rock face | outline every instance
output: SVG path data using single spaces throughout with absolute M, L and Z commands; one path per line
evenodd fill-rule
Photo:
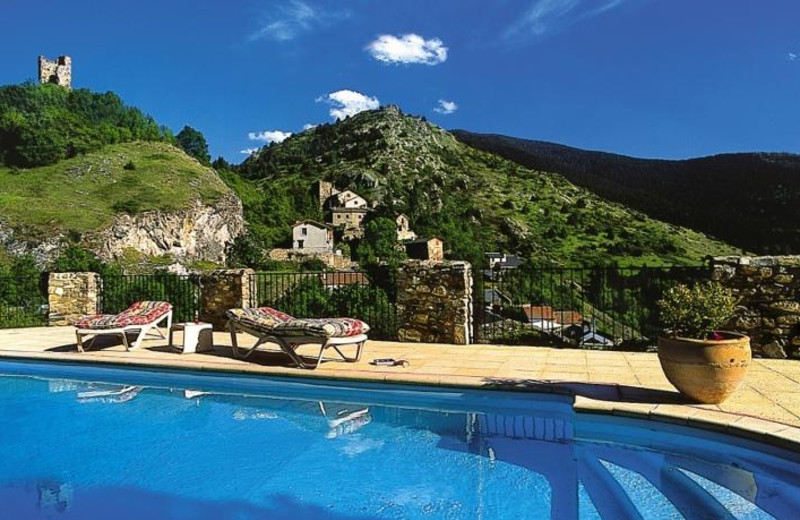
M 775 358 L 800 357 L 800 256 L 782 256 L 744 257 L 733 256 L 713 258 L 713 278 L 734 290 L 735 295 L 740 299 L 737 315 L 729 325 L 730 329 L 750 335 L 754 353 L 766 357 Z
M 111 225 L 103 229 L 84 235 L 81 245 L 88 248 L 105 261 L 119 260 L 126 251 L 133 250 L 143 255 L 157 257 L 169 255 L 178 263 L 185 265 L 193 262 L 204 261 L 223 264 L 226 260 L 226 250 L 229 244 L 244 231 L 245 224 L 241 202 L 234 194 L 227 194 L 212 205 L 206 205 L 197 199 L 188 209 L 174 212 L 147 212 L 135 215 L 117 215 Z M 46 268 L 68 244 L 67 236 L 63 233 L 53 234 L 47 237 L 23 238 L 26 234 L 15 231 L 12 227 L 0 222 L 0 246 L 14 256 L 32 255 L 41 268 Z
M 121 258 L 126 250 L 132 249 L 144 255 L 151 256 L 169 255 L 182 264 L 198 261 L 222 263 L 226 260 L 225 251 L 228 245 L 243 232 L 245 223 L 241 201 L 231 193 L 212 205 L 205 205 L 196 200 L 192 207 L 181 211 L 168 213 L 158 212 L 147 212 L 136 215 L 118 215 L 111 226 L 87 237 L 86 241 L 102 260 L 109 261 Z
M 25 233 L 20 233 L 7 223 L 0 221 L 0 249 L 5 250 L 10 256 L 22 256 L 29 255 L 33 257 L 40 268 L 44 268 L 57 257 L 60 251 L 66 244 L 66 238 L 64 234 L 55 233 L 48 237 L 37 237 L 35 238 L 25 237 Z

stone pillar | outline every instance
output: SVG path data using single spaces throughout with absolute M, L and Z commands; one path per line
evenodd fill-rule
M 61 326 L 72 325 L 79 318 L 84 315 L 95 314 L 99 312 L 99 301 L 100 279 L 99 274 L 91 272 L 79 272 L 75 273 L 50 273 L 48 282 L 49 326 Z
M 397 302 L 398 336 L 399 341 L 457 344 L 469 344 L 471 339 L 472 305 L 472 270 L 469 262 L 457 261 L 428 261 L 410 260 L 402 265 L 397 278 Z
M 739 302 L 735 319 L 730 322 L 727 328 L 741 332 L 750 336 L 754 354 L 772 358 L 800 357 L 800 256 L 777 256 L 749 257 L 732 256 L 713 258 L 713 279 L 732 289 Z
M 217 270 L 201 275 L 201 289 L 199 319 L 212 324 L 215 330 L 224 330 L 227 321 L 225 314 L 228 309 L 235 308 L 246 308 L 251 306 L 251 276 L 255 272 L 251 269 L 226 269 Z

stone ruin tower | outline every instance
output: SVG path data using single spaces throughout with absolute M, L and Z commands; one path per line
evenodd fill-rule
M 64 55 L 60 56 L 55 60 L 50 60 L 45 57 L 40 55 L 38 58 L 39 83 L 50 83 L 71 89 L 71 57 Z

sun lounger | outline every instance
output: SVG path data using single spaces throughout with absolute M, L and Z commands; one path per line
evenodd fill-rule
M 158 327 L 159 323 L 166 321 L 166 330 L 171 329 L 172 319 L 172 307 L 170 303 L 159 301 L 141 301 L 133 304 L 127 309 L 116 315 L 96 315 L 84 316 L 75 324 L 76 328 L 77 345 L 78 351 L 83 352 L 83 336 L 91 336 L 90 342 L 100 335 L 111 334 L 120 335 L 127 351 L 138 348 L 146 335 L 153 329 L 162 338 L 167 339 Z M 132 346 L 129 345 L 127 334 L 134 331 L 138 331 L 138 336 Z
M 236 333 L 242 331 L 254 336 L 259 340 L 241 357 L 245 358 L 257 350 L 260 345 L 267 342 L 275 342 L 300 368 L 316 368 L 321 364 L 325 351 L 331 347 L 347 362 L 357 362 L 360 358 L 364 343 L 367 339 L 368 325 L 362 321 L 350 318 L 298 319 L 268 307 L 261 308 L 231 309 L 227 313 L 234 357 L 240 357 Z M 320 344 L 319 354 L 314 362 L 306 362 L 295 350 L 303 344 Z M 355 345 L 356 351 L 354 356 L 348 358 L 339 347 L 344 345 Z

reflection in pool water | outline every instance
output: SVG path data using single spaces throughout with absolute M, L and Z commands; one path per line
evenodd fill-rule
M 163 518 L 319 518 L 342 519 L 373 518 L 795 518 L 800 508 L 800 456 L 737 439 L 665 425 L 609 417 L 575 415 L 568 397 L 372 385 L 339 385 L 286 380 L 224 377 L 175 372 L 163 373 L 0 362 L 0 456 L 0 518 L 116 519 Z

